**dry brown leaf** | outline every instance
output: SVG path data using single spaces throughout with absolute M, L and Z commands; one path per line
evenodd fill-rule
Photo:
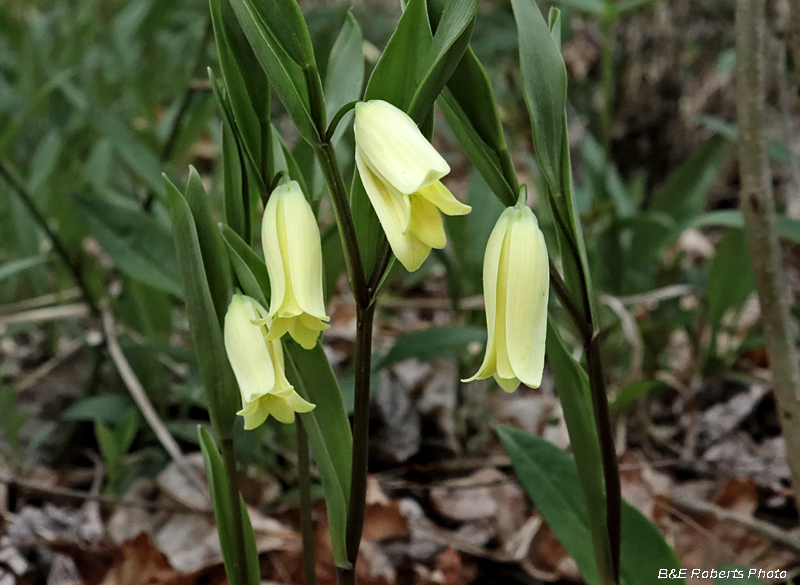
M 401 513 L 398 501 L 389 499 L 382 491 L 379 484 L 373 478 L 369 478 L 366 497 L 366 507 L 363 538 L 378 541 L 399 537 L 408 531 L 408 519 Z
M 114 563 L 102 581 L 100 585 L 194 585 L 198 582 L 193 576 L 178 572 L 171 566 L 166 556 L 157 549 L 145 532 L 135 538 L 122 544 Z

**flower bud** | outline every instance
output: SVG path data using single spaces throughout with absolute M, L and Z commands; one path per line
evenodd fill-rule
M 419 268 L 433 248 L 442 249 L 446 243 L 444 227 L 439 211 L 448 215 L 462 215 L 470 212 L 470 207 L 458 201 L 439 180 L 450 171 L 449 165 L 425 138 L 407 113 L 384 101 L 375 100 L 355 105 L 355 159 L 363 185 L 382 226 L 394 254 L 407 270 L 413 271 Z
M 237 414 L 244 417 L 244 427 L 248 430 L 258 427 L 271 415 L 283 423 L 292 423 L 295 419 L 295 412 L 304 413 L 312 410 L 316 407 L 298 395 L 285 376 L 283 350 L 280 341 L 266 341 L 267 326 L 257 324 L 263 320 L 267 312 L 257 301 L 245 295 L 234 294 L 227 311 L 224 324 L 224 342 L 227 355 L 241 392 L 243 407 Z
M 488 241 L 484 257 L 483 278 L 488 337 L 484 359 L 478 373 L 464 382 L 493 376 L 506 392 L 513 392 L 521 382 L 532 388 L 539 387 L 543 375 L 549 287 L 549 264 L 544 238 L 534 214 L 523 202 L 505 210 L 497 221 Z
M 312 349 L 315 345 L 320 332 L 328 328 L 323 298 L 321 240 L 315 216 L 297 181 L 290 181 L 274 189 L 265 208 L 262 226 L 262 243 L 271 286 L 270 312 L 267 316 L 271 323 L 267 340 L 277 340 L 287 331 L 304 349 Z

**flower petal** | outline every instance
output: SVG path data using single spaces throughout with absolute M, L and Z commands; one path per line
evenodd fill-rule
M 442 157 L 422 134 L 414 122 L 407 114 L 390 103 L 380 100 L 358 103 L 355 108 L 355 122 L 354 126 L 356 143 L 372 167 L 396 189 L 404 194 L 411 194 L 428 185 L 450 172 L 450 167 Z
M 279 240 L 281 241 L 284 270 L 290 277 L 293 293 L 299 307 L 306 313 L 323 320 L 327 320 L 323 297 L 322 261 L 321 242 L 318 225 L 312 209 L 306 200 L 298 183 L 292 181 L 276 189 L 272 196 L 281 196 L 281 204 L 278 217 Z
M 275 317 L 284 302 L 287 285 L 285 280 L 278 228 L 278 218 L 279 198 L 273 193 L 266 205 L 262 221 L 262 244 L 266 266 L 268 271 L 270 283 L 271 295 L 269 317 Z
M 467 214 L 471 211 L 471 207 L 458 201 L 441 181 L 437 181 L 427 187 L 423 188 L 418 191 L 418 195 L 421 195 L 441 210 L 442 213 L 450 216 Z
M 507 308 L 508 300 L 507 288 L 511 273 L 509 266 L 509 252 L 511 232 L 519 214 L 518 210 L 511 208 L 515 212 L 510 215 L 510 219 L 502 247 L 498 266 L 495 315 L 495 329 L 494 333 L 496 357 L 496 377 L 507 379 L 512 379 L 516 377 L 508 355 L 509 349 L 507 330 L 509 315 Z
M 234 294 L 227 310 L 224 322 L 224 343 L 227 355 L 241 392 L 244 401 L 249 402 L 271 390 L 275 384 L 275 374 L 261 327 L 253 324 L 251 320 L 260 318 L 259 309 L 265 311 L 255 300 L 240 294 Z
M 483 270 L 483 284 L 485 303 L 485 309 L 487 325 L 487 341 L 483 363 L 476 374 L 472 377 L 462 381 L 466 382 L 474 380 L 487 378 L 495 373 L 497 357 L 496 346 L 496 325 L 498 281 L 498 274 L 502 250 L 511 217 L 509 208 L 502 213 L 491 233 L 485 251 Z
M 496 374 L 495 373 L 494 378 L 504 391 L 508 393 L 514 392 L 518 387 L 520 383 L 520 380 L 516 378 L 503 378 Z
M 432 249 L 413 234 L 408 232 L 411 216 L 411 206 L 407 196 L 394 192 L 389 188 L 374 174 L 361 155 L 360 150 L 357 146 L 355 153 L 355 159 L 362 182 L 369 198 L 381 224 L 394 254 L 407 270 L 412 272 L 420 267 Z
M 446 236 L 442 219 L 436 206 L 424 197 L 415 194 L 410 196 L 411 208 L 411 218 L 409 226 L 409 231 L 420 239 L 425 244 L 433 248 L 442 249 L 446 244 Z
M 515 376 L 531 388 L 538 388 L 541 383 L 544 365 L 548 297 L 549 291 L 549 269 L 547 252 L 543 236 L 533 212 L 527 207 L 523 207 L 519 220 L 512 223 L 507 243 L 509 276 L 505 293 L 507 314 L 514 317 L 506 320 L 506 336 L 509 360 Z

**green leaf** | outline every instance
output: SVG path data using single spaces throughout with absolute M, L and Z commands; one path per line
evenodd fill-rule
M 469 344 L 474 342 L 485 343 L 487 336 L 485 327 L 469 326 L 444 326 L 440 327 L 432 327 L 400 336 L 386 356 L 375 364 L 374 369 L 379 369 L 387 367 L 392 364 L 410 358 L 417 358 L 424 361 L 428 361 L 442 357 L 455 358 L 460 356 Z
M 4 432 L 6 439 L 12 448 L 16 450 L 20 448 L 20 432 L 28 418 L 18 410 L 17 397 L 17 388 L 13 386 L 0 386 L 0 426 Z
M 86 118 L 111 145 L 118 159 L 151 191 L 162 199 L 165 193 L 164 186 L 159 178 L 161 173 L 161 163 L 156 155 L 138 139 L 135 133 L 131 130 L 118 118 L 101 107 L 70 83 L 64 82 L 60 88 L 64 96 L 75 108 L 83 113 Z
M 261 582 L 254 534 L 246 506 L 238 493 L 234 497 L 239 497 L 247 558 L 247 582 L 239 584 L 239 572 L 233 569 L 238 558 L 230 490 L 228 486 L 225 466 L 212 436 L 202 425 L 198 425 L 197 429 L 217 526 L 226 574 L 232 585 L 257 585 Z
M 96 439 L 106 465 L 110 483 L 114 483 L 124 454 L 121 450 L 112 431 L 102 423 L 96 421 L 94 425 Z
M 696 120 L 705 127 L 713 131 L 733 144 L 738 143 L 738 128 L 736 124 L 731 122 L 710 116 L 701 115 L 696 117 Z M 767 146 L 767 150 L 768 154 L 774 161 L 784 165 L 790 163 L 791 157 L 787 148 L 783 145 L 776 141 L 770 141 Z
M 417 81 L 424 68 L 432 41 L 432 35 L 425 0 L 409 0 L 401 18 L 370 78 L 365 94 L 365 100 L 382 99 L 405 111 L 408 109 L 415 91 Z M 418 124 L 423 121 L 414 119 Z
M 139 425 L 139 415 L 137 409 L 130 408 L 120 417 L 113 431 L 114 440 L 119 449 L 120 453 L 124 454 L 128 452 L 138 431 Z
M 242 159 L 236 139 L 229 125 L 223 121 L 222 126 L 223 173 L 224 205 L 225 223 L 230 226 L 233 231 L 243 238 L 247 238 L 248 227 L 246 214 L 250 211 L 245 208 L 243 190 L 247 188 L 245 174 L 242 163 Z
M 266 165 L 268 154 L 263 151 L 269 147 L 270 117 L 270 89 L 265 75 L 259 66 L 258 61 L 240 27 L 229 0 L 211 0 L 210 4 L 213 27 L 223 76 L 228 93 L 228 99 L 236 127 L 257 173 L 267 182 L 271 180 Z
M 110 424 L 116 424 L 122 414 L 136 405 L 128 395 L 101 395 L 83 398 L 65 410 L 60 416 L 61 420 L 70 421 L 92 421 Z
M 237 277 L 240 286 L 245 294 L 255 299 L 265 307 L 269 307 L 270 286 L 268 272 L 265 264 L 249 246 L 228 226 L 222 225 L 220 227 L 222 238 L 225 243 L 229 259 Z
M 63 145 L 63 141 L 61 136 L 57 130 L 53 129 L 40 141 L 34 153 L 30 163 L 30 174 L 27 186 L 29 192 L 33 193 L 37 193 L 42 190 L 47 180 L 52 174 L 58 164 Z
M 202 180 L 194 167 L 190 166 L 189 176 L 185 190 L 185 197 L 195 222 L 202 258 L 214 305 L 221 328 L 227 309 L 232 286 L 231 272 L 226 253 L 212 216 L 207 194 L 203 185 Z
M 320 343 L 311 350 L 305 350 L 285 335 L 282 342 L 285 350 L 287 376 L 297 392 L 306 400 L 317 405 L 313 411 L 300 415 L 308 433 L 310 443 L 319 471 L 324 492 L 335 562 L 338 567 L 349 567 L 345 544 L 347 513 L 350 489 L 352 446 L 350 426 L 337 382 Z
M 656 389 L 664 386 L 663 382 L 656 380 L 637 380 L 626 386 L 617 392 L 613 400 L 609 405 L 609 410 L 612 417 L 617 415 L 631 408 L 640 397 Z
M 196 225 L 190 209 L 184 197 L 165 176 L 168 197 L 179 270 L 185 293 L 186 309 L 194 348 L 207 396 L 210 416 L 217 435 L 224 439 L 231 435 L 240 401 L 238 389 L 225 351 L 222 334 L 207 280 Z
M 513 206 L 516 202 L 518 183 L 515 170 L 508 151 L 490 81 L 484 69 L 471 48 L 468 48 L 449 80 L 446 88 L 439 99 L 439 104 L 451 129 L 469 157 L 499 200 L 507 206 Z
M 728 229 L 717 244 L 714 256 L 709 265 L 707 286 L 708 296 L 708 317 L 713 331 L 717 331 L 725 314 L 731 309 L 738 313 L 751 293 L 755 290 L 755 277 L 752 266 L 747 236 L 744 230 L 736 229 Z
M 168 227 L 158 221 L 152 216 L 144 213 L 134 202 L 118 198 L 102 198 L 91 195 L 87 192 L 73 194 L 73 201 L 78 213 L 86 222 L 91 233 L 105 252 L 119 269 L 132 278 L 164 291 L 180 297 L 182 293 L 180 283 L 177 277 L 178 268 Z
M 337 284 L 342 273 L 346 267 L 344 252 L 341 240 L 338 234 L 338 227 L 334 225 L 330 225 L 321 236 L 321 244 L 323 260 L 324 298 L 325 305 L 327 305 L 336 289 Z
M 470 42 L 479 0 L 449 0 L 438 13 L 435 9 L 436 2 L 432 0 L 430 4 L 431 22 L 435 31 L 425 64 L 417 80 L 418 86 L 410 102 L 409 115 L 418 122 L 422 121 L 430 114 L 430 109 L 460 62 Z
M 0 266 L 0 280 L 2 280 L 13 276 L 30 268 L 43 264 L 48 260 L 47 255 L 42 254 L 35 256 L 8 261 Z
M 348 10 L 341 30 L 334 43 L 329 57 L 324 84 L 325 98 L 328 118 L 332 118 L 345 104 L 359 99 L 364 83 L 364 72 L 363 39 L 360 26 L 352 14 L 352 10 Z M 345 128 L 349 126 L 353 113 L 348 113 L 340 122 L 334 141 L 343 134 Z
M 705 201 L 705 195 L 712 184 L 722 162 L 727 155 L 731 146 L 728 141 L 720 137 L 714 137 L 697 150 L 671 174 L 665 183 L 654 193 L 650 210 L 662 212 L 677 220 L 683 220 L 696 216 L 702 211 Z
M 600 584 L 594 564 L 588 524 L 586 503 L 578 487 L 579 482 L 578 471 L 571 456 L 545 440 L 520 430 L 499 426 L 498 431 L 521 483 L 552 531 L 576 563 L 581 574 L 589 585 Z M 657 585 L 659 569 L 680 569 L 680 563 L 656 526 L 630 504 L 623 502 L 622 527 L 621 584 L 626 585 Z M 676 579 L 669 581 L 685 585 L 685 579 Z
M 744 219 L 740 210 L 720 210 L 698 216 L 692 219 L 687 223 L 683 224 L 680 231 L 691 228 L 715 226 L 744 229 Z M 777 222 L 778 233 L 780 237 L 795 243 L 800 243 L 800 220 L 795 219 L 782 215 L 777 215 Z
M 314 114 L 311 91 L 318 91 L 321 97 L 321 82 L 314 63 L 313 52 L 309 54 L 310 44 L 306 27 L 295 1 L 269 0 L 265 3 L 252 0 L 230 0 L 238 21 L 270 83 L 276 91 L 302 137 L 312 145 L 320 142 L 320 132 L 324 132 L 324 112 Z M 312 79 L 312 88 L 307 87 L 307 79 Z
M 583 576 L 589 583 L 598 583 L 598 574 L 609 577 L 613 574 L 606 518 L 605 488 L 601 452 L 595 424 L 588 378 L 583 368 L 572 358 L 553 322 L 549 318 L 546 345 L 546 354 L 554 376 L 554 384 L 560 399 L 575 459 L 577 477 L 583 496 L 576 490 L 570 505 L 574 514 L 579 502 L 588 502 L 588 517 L 584 503 L 583 520 L 587 533 L 585 538 L 574 536 L 576 540 L 583 540 L 582 544 L 574 543 L 572 548 L 563 540 L 553 523 L 545 516 L 548 524 L 576 561 Z M 581 550 L 572 551 L 577 545 Z M 568 539 L 573 537 L 565 534 Z
M 566 123 L 567 73 L 560 51 L 554 42 L 547 23 L 533 0 L 512 0 L 519 38 L 520 64 L 523 92 L 531 119 L 534 148 L 546 181 L 552 192 L 562 192 L 562 162 L 563 149 L 566 139 Z

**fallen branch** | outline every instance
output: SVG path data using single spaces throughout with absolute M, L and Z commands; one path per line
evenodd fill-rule
M 720 507 L 714 504 L 680 495 L 672 494 L 670 503 L 686 510 L 709 515 L 717 520 L 733 522 L 768 538 L 777 544 L 800 556 L 800 540 L 790 533 L 779 528 L 769 523 L 738 512 Z
M 106 339 L 110 355 L 123 381 L 146 420 L 162 445 L 190 482 L 200 489 L 201 493 L 206 493 L 207 487 L 204 480 L 186 461 L 185 457 L 177 443 L 160 419 L 137 377 L 123 353 L 119 345 L 116 333 L 116 325 L 110 309 L 104 305 L 101 310 Z

